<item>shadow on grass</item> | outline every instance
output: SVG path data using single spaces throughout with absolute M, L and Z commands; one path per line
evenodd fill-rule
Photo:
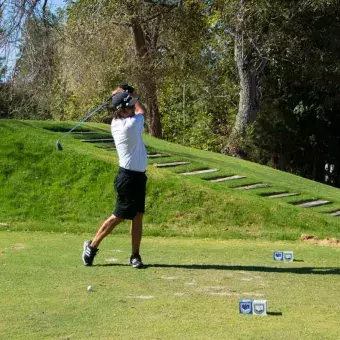
M 151 268 L 174 268 L 194 270 L 210 270 L 249 271 L 259 272 L 280 273 L 305 274 L 304 275 L 310 274 L 319 275 L 340 275 L 340 268 L 336 267 L 296 267 L 284 268 L 276 267 L 254 266 L 230 265 L 216 265 L 204 264 L 200 265 L 196 264 L 189 265 L 179 264 L 149 264 L 144 266 L 144 269 Z M 107 263 L 109 264 L 99 264 L 95 266 L 131 266 L 128 264 Z

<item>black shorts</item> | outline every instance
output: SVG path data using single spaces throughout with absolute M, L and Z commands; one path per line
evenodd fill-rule
M 114 181 L 114 187 L 117 194 L 117 199 L 115 208 L 113 212 L 114 215 L 119 218 L 132 220 L 138 213 L 145 213 L 145 205 L 146 187 L 147 177 L 145 173 L 125 169 L 120 167 Z

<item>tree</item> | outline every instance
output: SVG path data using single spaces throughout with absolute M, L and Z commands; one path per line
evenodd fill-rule
M 22 41 L 19 52 L 20 56 L 17 61 L 15 67 L 15 73 L 13 79 L 13 85 L 16 91 L 19 91 L 25 94 L 22 104 L 21 110 L 27 111 L 28 115 L 43 118 L 51 118 L 51 105 L 54 96 L 53 85 L 57 71 L 56 62 L 57 64 L 56 45 L 57 36 L 54 31 L 54 25 L 57 24 L 52 15 L 48 18 L 47 13 L 42 19 L 34 18 L 28 20 L 22 30 Z
M 52 96 L 52 86 L 55 69 L 55 49 L 56 37 L 54 33 L 54 27 L 57 25 L 56 18 L 49 10 L 48 0 L 38 0 L 32 1 L 24 0 L 22 1 L 4 1 L 2 5 L 4 15 L 2 16 L 3 34 L 1 35 L 0 46 L 1 50 L 6 52 L 6 91 L 10 91 L 9 111 L 16 116 L 21 118 L 26 117 L 38 117 L 43 118 L 50 117 L 50 104 Z M 16 58 L 15 62 L 13 62 L 14 55 Z
M 271 61 L 265 75 L 262 85 L 263 89 L 262 106 L 258 116 L 258 120 L 253 125 L 252 133 L 245 145 L 253 160 L 271 164 L 282 170 L 289 171 L 322 182 L 327 181 L 334 185 L 339 185 L 339 135 L 337 128 L 339 124 L 339 109 L 340 105 L 339 90 L 339 56 L 340 46 L 339 1 L 327 2 L 315 2 L 313 4 L 305 2 L 294 3 L 284 11 L 286 20 L 281 21 L 275 37 L 276 45 L 272 44 Z
M 260 91 L 259 87 L 262 74 L 268 60 L 259 50 L 259 48 L 262 32 L 258 32 L 254 37 L 247 26 L 249 18 L 247 18 L 247 4 L 246 0 L 240 0 L 238 9 L 236 15 L 234 34 L 234 54 L 240 82 L 239 108 L 234 127 L 232 133 L 231 138 L 233 141 L 246 133 L 246 127 L 255 120 L 257 113 L 260 108 Z
M 193 15 L 187 22 L 192 23 L 194 18 L 196 19 L 196 26 L 200 28 L 199 16 L 194 17 L 200 11 L 196 1 L 191 1 L 189 5 L 183 4 L 178 7 L 178 2 L 164 1 L 144 1 L 140 0 L 131 2 L 121 1 L 113 1 L 103 5 L 97 1 L 80 1 L 74 4 L 69 3 L 69 13 L 66 30 L 72 41 L 78 42 L 80 38 L 84 43 L 80 48 L 76 47 L 76 54 L 83 55 L 82 60 L 91 59 L 99 59 L 98 53 L 103 53 L 103 48 L 95 49 L 94 46 L 101 45 L 104 40 L 111 56 L 94 65 L 99 68 L 103 65 L 107 65 L 108 74 L 111 73 L 111 82 L 118 80 L 128 80 L 136 82 L 145 100 L 148 111 L 147 119 L 150 134 L 157 137 L 162 137 L 161 116 L 158 103 L 158 90 L 167 72 L 174 62 L 174 58 L 181 59 L 181 55 L 188 54 L 196 41 L 187 39 L 200 31 L 193 31 L 186 35 L 176 33 L 173 37 L 168 32 L 179 31 L 183 33 L 183 27 L 187 27 L 186 19 Z M 181 50 L 173 50 L 182 44 Z M 86 19 L 91 16 L 91 23 Z M 179 40 L 174 42 L 174 36 Z
M 268 49 L 271 31 L 270 28 L 271 23 L 268 19 L 274 9 L 277 9 L 277 4 L 266 1 L 238 0 L 236 1 L 214 1 L 212 5 L 212 11 L 219 17 L 222 34 L 227 37 L 225 39 L 227 43 L 226 48 L 230 48 L 228 36 L 233 38 L 234 54 L 234 58 L 238 74 L 239 86 L 239 98 L 238 111 L 232 131 L 229 138 L 229 152 L 237 156 L 241 156 L 240 141 L 246 134 L 246 129 L 255 119 L 260 107 L 260 81 L 264 70 L 268 62 Z

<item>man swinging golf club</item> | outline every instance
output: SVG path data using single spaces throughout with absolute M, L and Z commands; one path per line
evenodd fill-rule
M 146 184 L 147 178 L 145 173 L 147 164 L 147 155 L 144 143 L 141 134 L 144 127 L 144 115 L 145 111 L 142 105 L 134 94 L 134 89 L 128 85 L 123 85 L 114 91 L 113 90 L 112 105 L 115 110 L 114 117 L 111 124 L 111 130 L 118 154 L 119 160 L 119 169 L 114 181 L 114 185 L 117 196 L 116 205 L 112 215 L 105 220 L 97 232 L 92 241 L 85 241 L 82 258 L 85 266 L 91 266 L 98 249 L 100 243 L 118 224 L 127 219 L 131 221 L 131 233 L 132 253 L 130 259 L 131 266 L 135 268 L 143 268 L 143 263 L 139 252 L 142 235 L 142 228 L 143 216 L 145 209 L 145 204 Z

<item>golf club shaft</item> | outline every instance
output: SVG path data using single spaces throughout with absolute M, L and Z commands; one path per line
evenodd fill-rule
M 94 109 L 94 110 L 89 113 L 80 121 L 79 121 L 77 125 L 76 125 L 71 129 L 65 133 L 59 138 L 57 142 L 58 142 L 66 135 L 72 132 L 73 131 L 78 127 L 84 122 L 92 116 L 103 107 L 105 106 L 107 102 L 111 100 L 112 96 L 109 97 L 111 98 L 109 98 L 100 105 Z

